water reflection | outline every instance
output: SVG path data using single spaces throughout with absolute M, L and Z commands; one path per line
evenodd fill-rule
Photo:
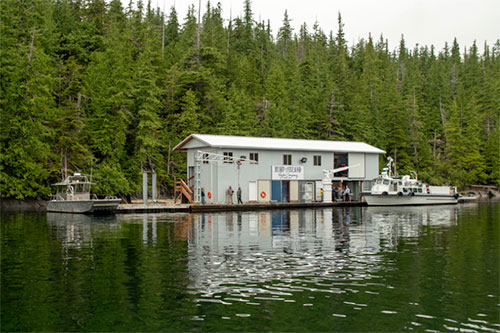
M 209 248 L 211 254 L 216 256 L 225 254 L 229 249 L 236 249 L 243 254 L 258 251 L 269 253 L 317 252 L 322 254 L 331 251 L 339 252 L 350 255 L 363 254 L 375 254 L 383 249 L 387 250 L 398 245 L 398 240 L 415 238 L 419 236 L 423 226 L 450 226 L 456 224 L 457 216 L 456 207 L 444 206 L 430 206 L 426 207 L 395 207 L 343 208 L 312 210 L 294 210 L 197 214 L 153 214 L 93 216 L 78 214 L 47 213 L 47 220 L 65 246 L 76 248 L 88 246 L 92 241 L 93 233 L 104 232 L 118 232 L 122 223 L 142 223 L 142 241 L 145 246 L 156 246 L 158 239 L 158 223 L 173 223 L 175 240 L 188 241 L 190 249 L 196 254 L 198 248 Z
M 108 308 L 104 304 L 123 304 L 120 312 L 123 330 L 151 331 L 158 330 L 232 330 L 236 327 L 250 331 L 274 330 L 357 331 L 383 330 L 477 328 L 479 320 L 484 327 L 498 329 L 498 289 L 490 285 L 498 280 L 498 268 L 485 265 L 491 259 L 498 261 L 498 209 L 483 210 L 480 224 L 468 222 L 479 218 L 478 206 L 453 206 L 348 208 L 191 214 L 157 214 L 119 215 L 100 218 L 82 215 L 48 214 L 47 219 L 52 238 L 62 245 L 63 269 L 71 277 L 61 283 L 70 285 L 74 310 L 101 308 L 102 320 L 116 317 L 114 305 Z M 111 330 L 112 326 L 93 327 L 89 324 L 93 315 L 83 311 L 80 320 L 85 330 Z M 236 323 L 241 326 L 221 325 L 221 320 Z M 75 330 L 81 326 L 64 326 L 69 330 Z M 467 277 L 462 276 L 464 269 L 468 269 Z M 191 327 L 185 322 L 196 322 Z M 203 321 L 208 326 L 197 326 Z M 372 318 L 381 319 L 374 324 Z M 135 313 L 142 308 L 140 316 Z M 89 298 L 85 295 L 100 295 Z
M 57 238 L 60 239 L 64 248 L 73 248 L 77 249 L 91 246 L 94 232 L 112 232 L 117 230 L 121 227 L 119 221 L 115 215 L 110 215 L 94 216 L 82 214 L 48 213 L 46 216 L 48 223 L 55 233 Z
M 313 210 L 292 210 L 261 212 L 210 214 L 193 215 L 193 231 L 189 243 L 189 268 L 193 292 L 204 294 L 205 301 L 215 295 L 226 294 L 245 298 L 249 302 L 259 295 L 276 296 L 276 288 L 286 293 L 303 288 L 304 283 L 314 283 L 314 291 L 342 293 L 350 288 L 331 288 L 341 281 L 367 281 L 374 277 L 381 268 L 379 253 L 395 249 L 401 241 L 418 237 L 425 226 L 455 225 L 456 221 L 455 207 L 435 207 L 371 208 L 344 208 Z M 262 285 L 277 282 L 278 286 Z

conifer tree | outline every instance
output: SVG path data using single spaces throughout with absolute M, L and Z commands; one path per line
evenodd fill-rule
M 224 22 L 220 4 L 213 6 L 208 1 L 202 21 L 198 21 L 198 9 L 191 5 L 180 23 L 175 8 L 171 7 L 167 20 L 151 1 L 130 2 L 125 10 L 120 0 L 75 1 L 71 0 L 0 1 L 0 72 L 2 79 L 0 90 L 0 196 L 23 198 L 49 194 L 49 184 L 63 178 L 65 169 L 87 171 L 92 164 L 96 185 L 92 190 L 99 195 L 132 195 L 140 190 L 142 170 L 156 170 L 162 189 L 172 184 L 172 175 L 182 176 L 185 171 L 185 155 L 170 150 L 180 140 L 193 132 L 299 138 L 363 141 L 386 150 L 390 156 L 397 155 L 398 171 L 417 170 L 420 179 L 438 184 L 448 182 L 461 186 L 468 184 L 500 184 L 499 157 L 500 123 L 498 109 L 500 102 L 500 40 L 480 53 L 476 44 L 462 50 L 456 39 L 441 50 L 426 46 L 409 49 L 403 37 L 396 51 L 390 51 L 388 41 L 382 36 L 375 42 L 370 35 L 349 47 L 346 42 L 342 18 L 339 12 L 337 31 L 323 32 L 318 21 L 310 28 L 304 23 L 295 35 L 286 10 L 280 30 L 272 33 L 270 21 L 255 22 L 250 0 L 243 0 L 244 9 L 242 15 Z
M 58 173 L 51 161 L 51 152 L 52 129 L 48 126 L 54 119 L 56 104 L 52 97 L 55 90 L 55 63 L 46 50 L 54 50 L 54 26 L 51 3 L 44 1 L 23 2 L 12 0 L 8 0 L 0 2 L 0 23 L 2 32 L 0 54 L 0 71 L 2 79 L 0 90 L 1 129 L 0 134 L 0 196 L 5 197 L 14 197 L 19 199 L 49 194 L 48 179 L 52 172 Z

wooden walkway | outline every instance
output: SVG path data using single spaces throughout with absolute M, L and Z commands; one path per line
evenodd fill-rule
M 367 203 L 356 201 L 351 201 L 347 202 L 331 202 L 329 203 L 321 202 L 301 203 L 303 202 L 289 203 L 255 203 L 233 204 L 175 204 L 167 203 L 129 204 L 123 204 L 119 205 L 115 213 L 119 214 L 142 213 L 158 213 L 167 212 L 174 213 L 178 212 L 199 213 L 207 212 L 238 211 L 266 210 L 273 209 L 285 209 L 308 208 L 344 207 L 364 206 Z
M 115 211 L 116 214 L 124 214 L 147 213 L 156 213 L 169 212 L 173 213 L 178 212 L 190 212 L 190 205 L 184 204 L 171 204 L 159 203 L 137 204 L 120 204 Z

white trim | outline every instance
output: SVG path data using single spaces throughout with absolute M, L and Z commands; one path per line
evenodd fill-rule
M 194 139 L 198 140 L 208 147 L 214 147 L 224 149 L 248 149 L 294 151 L 334 152 L 346 152 L 365 153 L 384 154 L 384 151 L 368 144 L 362 142 L 340 141 L 307 140 L 297 139 L 268 138 L 260 137 L 226 136 L 217 135 L 191 134 L 172 149 L 177 150 L 186 150 L 185 145 L 190 141 Z

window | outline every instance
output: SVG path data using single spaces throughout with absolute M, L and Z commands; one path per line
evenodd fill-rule
M 252 162 L 250 163 L 258 164 L 259 158 L 259 154 L 257 153 L 250 153 L 249 156 L 250 160 L 254 161 Z
M 233 153 L 231 152 L 223 152 L 224 159 L 224 163 L 233 163 Z
M 204 164 L 209 164 L 209 155 L 208 153 L 204 153 L 202 157 L 203 163 Z
M 346 167 L 348 166 L 348 154 L 346 153 L 335 153 L 334 156 L 334 169 Z M 334 177 L 348 177 L 348 170 L 343 170 L 345 171 L 341 171 L 334 174 Z
M 319 155 L 315 155 L 313 158 L 314 162 L 313 160 L 314 163 L 312 164 L 316 166 L 321 166 L 321 156 Z
M 283 165 L 292 165 L 292 161 L 291 156 L 290 154 L 286 154 L 284 155 L 283 156 Z

